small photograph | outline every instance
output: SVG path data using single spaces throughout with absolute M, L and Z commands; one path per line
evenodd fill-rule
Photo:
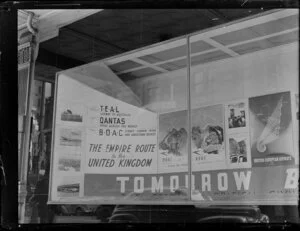
M 74 197 L 79 196 L 80 186 L 80 181 L 78 177 L 71 176 L 68 176 L 60 178 L 60 181 L 57 186 L 57 196 L 60 197 Z
M 58 168 L 59 171 L 72 172 L 79 172 L 80 170 L 80 159 L 73 159 L 65 157 L 59 159 Z
M 227 106 L 227 110 L 229 113 L 227 114 L 228 118 L 227 117 L 228 123 L 228 127 L 229 129 L 234 128 L 246 127 L 246 114 L 245 103 L 243 102 L 239 102 L 241 103 L 229 104 Z
M 65 107 L 65 108 L 61 113 L 61 120 L 64 121 L 78 122 L 82 122 L 83 120 L 83 107 L 79 105 L 69 105 Z
M 57 191 L 60 197 L 64 196 L 68 196 L 69 193 L 70 195 L 74 196 L 74 194 L 79 195 L 80 184 L 78 183 L 74 184 L 66 184 L 60 185 L 57 187 Z
M 81 131 L 77 129 L 67 128 L 61 128 L 60 133 L 60 145 L 65 146 L 81 146 L 81 144 L 82 140 Z
M 230 164 L 232 164 L 247 163 L 248 161 L 248 141 L 246 137 L 235 137 L 231 136 L 230 138 L 229 136 L 229 158 Z

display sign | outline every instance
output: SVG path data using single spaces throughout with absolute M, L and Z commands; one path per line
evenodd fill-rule
M 298 166 L 296 162 L 298 153 L 294 150 L 293 137 L 295 133 L 292 127 L 293 114 L 296 110 L 292 107 L 291 92 L 281 92 L 237 100 L 220 104 L 203 106 L 192 110 L 191 145 L 192 164 L 191 183 L 189 188 L 188 143 L 187 110 L 160 114 L 132 105 L 98 91 L 68 76 L 59 74 L 57 80 L 55 111 L 55 119 L 53 131 L 53 146 L 49 203 L 91 203 L 106 204 L 151 203 L 155 204 L 166 203 L 249 204 L 298 204 Z M 296 98 L 293 94 L 293 104 L 296 105 Z

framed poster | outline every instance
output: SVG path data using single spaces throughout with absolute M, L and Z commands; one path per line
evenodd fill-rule
M 295 158 L 293 148 L 292 111 L 291 113 L 291 97 L 290 92 L 281 92 L 283 93 L 278 93 L 250 98 L 249 103 L 250 124 L 251 130 L 251 147 L 252 165 L 262 167 L 262 166 L 279 165 L 288 165 L 295 164 Z
M 192 171 L 198 171 L 210 169 L 221 169 L 225 167 L 225 151 L 224 128 L 224 120 L 223 105 L 219 104 L 220 105 L 207 106 L 192 110 L 192 158 L 193 164 Z
M 159 115 L 159 132 L 158 136 L 159 152 L 158 151 L 159 159 L 158 173 L 183 172 L 188 172 L 187 162 L 188 164 L 187 136 L 188 138 L 187 129 L 187 112 L 185 109 L 184 111 L 180 111 L 163 114 Z

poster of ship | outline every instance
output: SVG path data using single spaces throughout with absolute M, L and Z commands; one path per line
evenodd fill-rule
M 251 139 L 251 146 L 252 166 L 288 165 L 295 163 L 295 160 L 293 150 L 293 132 L 292 125 L 291 98 L 290 92 L 282 92 L 273 94 L 249 98 L 249 107 Z
M 72 122 L 79 123 L 83 122 L 84 106 L 80 104 L 76 103 L 71 103 L 67 104 L 65 103 L 61 108 L 60 113 L 60 117 L 61 121 L 68 122 Z
M 60 176 L 60 178 L 58 180 L 56 189 L 57 191 L 57 196 L 60 197 L 78 197 L 80 192 L 80 177 L 78 176 Z

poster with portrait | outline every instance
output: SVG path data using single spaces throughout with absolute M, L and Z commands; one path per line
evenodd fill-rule
M 192 110 L 192 145 L 193 171 L 198 171 L 205 169 L 218 169 L 224 167 L 225 161 L 225 145 L 224 136 L 223 105 L 219 104 L 221 105 L 216 105 L 203 107 Z
M 158 136 L 159 156 L 158 173 L 180 172 L 188 172 L 187 162 L 188 164 L 187 143 L 188 145 L 187 136 L 188 138 L 187 129 L 187 110 L 179 111 L 159 115 L 159 132 Z
M 293 150 L 293 129 L 291 105 L 291 96 L 290 92 L 281 92 L 283 93 L 278 93 L 249 98 L 249 109 L 251 132 L 251 146 L 252 166 L 254 166 L 287 165 L 295 164 L 295 158 Z
M 230 134 L 226 137 L 227 143 L 226 145 L 227 149 L 227 161 L 229 168 L 250 168 L 251 166 L 250 144 L 249 139 L 249 134 L 247 133 L 239 133 L 234 134 Z
M 249 132 L 249 128 L 248 109 L 248 104 L 247 100 L 240 100 L 238 101 L 233 101 L 229 103 L 225 104 L 225 126 L 227 130 L 227 134 L 240 133 Z

